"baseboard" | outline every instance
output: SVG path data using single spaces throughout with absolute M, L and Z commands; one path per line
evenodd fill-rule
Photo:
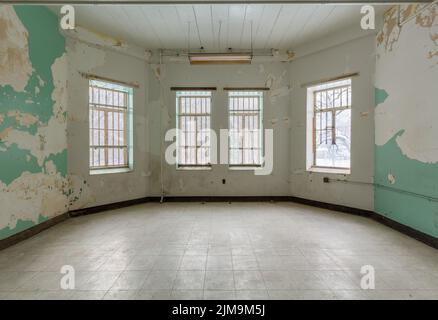
M 196 196 L 192 197 L 188 196 L 169 196 L 163 198 L 163 202 L 253 202 L 257 201 L 262 202 L 292 202 L 326 209 L 360 216 L 370 218 L 389 227 L 409 236 L 438 250 L 438 238 L 429 235 L 397 222 L 372 211 L 334 204 L 290 196 Z M 13 245 L 19 242 L 31 237 L 48 228 L 71 217 L 75 217 L 90 214 L 132 206 L 148 202 L 160 202 L 162 197 L 144 197 L 140 198 L 124 201 L 92 207 L 74 210 L 48 220 L 35 226 L 0 241 L 0 250 Z
M 438 250 L 438 239 L 430 235 L 417 230 L 410 227 L 402 224 L 394 220 L 388 218 L 378 213 L 374 212 L 371 218 L 376 221 L 389 227 L 406 235 L 426 244 Z
M 83 208 L 75 210 L 71 210 L 69 213 L 70 217 L 74 217 L 101 212 L 111 210 L 127 207 L 135 205 L 142 204 L 153 200 L 149 197 L 142 197 L 144 198 L 140 198 L 129 200 L 118 202 L 107 204 L 91 207 Z
M 272 202 L 289 201 L 289 196 L 165 196 L 163 199 L 164 202 Z M 157 202 L 161 201 L 161 197 L 149 197 L 150 201 Z
M 7 238 L 0 240 L 0 250 L 4 249 L 18 243 L 35 235 L 69 218 L 69 213 L 65 213 L 49 219 L 45 221 L 27 229 L 13 235 Z
M 373 219 L 375 221 L 385 225 L 399 232 L 411 237 L 432 247 L 438 250 L 438 239 L 432 236 L 395 221 L 373 211 L 361 209 L 345 206 L 327 203 L 318 201 L 295 197 L 290 197 L 290 201 L 307 205 L 331 210 L 351 214 L 357 215 Z
M 371 217 L 374 213 L 373 211 L 346 206 L 334 204 L 307 199 L 303 198 L 289 196 L 289 201 L 293 202 L 307 205 L 326 209 L 341 212 L 357 215 L 365 217 Z

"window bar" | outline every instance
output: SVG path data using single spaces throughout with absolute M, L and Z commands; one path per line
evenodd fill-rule
M 100 146 L 101 144 L 100 123 L 100 112 L 102 111 L 97 111 L 97 125 L 98 131 L 97 129 L 98 135 L 98 146 Z M 101 166 L 101 160 L 100 149 L 99 147 L 97 148 L 98 158 L 98 166 Z
M 108 136 L 107 132 L 108 128 L 107 129 L 108 123 L 108 113 L 106 110 L 104 113 L 104 126 L 105 130 L 104 137 L 104 141 L 105 145 L 108 145 Z M 108 166 L 108 149 L 106 146 L 104 149 L 104 152 L 105 166 Z
M 184 124 L 184 128 L 183 132 L 184 138 L 184 146 L 183 144 L 184 156 L 185 160 L 184 163 L 187 163 L 188 159 L 187 154 L 188 150 L 187 147 L 189 143 L 188 128 L 188 116 L 183 116 Z M 187 110 L 188 106 L 188 99 L 186 98 L 184 98 L 185 102 L 185 110 Z
M 187 116 L 183 116 L 184 120 L 184 144 L 183 148 L 184 152 L 184 163 L 187 163 L 187 157 L 188 149 L 187 147 L 189 142 L 188 141 L 188 124 L 187 120 L 188 118 Z M 185 104 L 184 107 L 185 111 L 187 110 L 189 101 L 187 97 L 184 97 Z
M 328 123 L 329 125 L 328 118 L 328 114 L 329 113 L 325 112 L 325 119 L 326 117 L 325 126 L 325 144 L 328 144 L 329 131 L 328 133 L 329 128 Z M 328 105 L 328 96 L 327 91 L 324 92 L 325 100 L 325 109 L 327 109 Z
M 241 132 L 240 130 L 241 142 L 242 160 L 242 164 L 244 164 L 246 159 L 245 154 L 245 116 L 243 115 L 241 115 Z M 242 102 L 241 98 L 240 100 L 239 98 L 239 104 L 241 107 Z M 239 109 L 240 111 L 240 108 Z
M 90 143 L 91 146 L 90 151 L 92 155 L 92 165 L 94 166 L 95 161 L 94 158 L 94 150 L 93 146 L 95 145 L 94 136 L 95 132 L 94 125 L 94 109 L 92 109 L 90 110 L 91 118 L 90 122 L 91 126 L 91 139 Z
M 200 135 L 200 149 L 201 163 L 204 164 L 205 156 L 203 152 L 204 138 L 204 128 L 203 124 L 204 116 L 199 116 L 201 117 L 197 117 L 197 123 L 199 123 L 201 132 Z M 200 108 L 201 114 L 203 113 L 204 103 L 204 99 L 200 99 L 200 103 L 201 107 Z
M 124 147 L 123 158 L 123 163 L 129 164 L 128 157 L 129 156 L 128 151 L 128 143 L 127 138 L 128 130 L 130 130 L 131 129 L 127 126 L 129 125 L 127 119 L 127 113 L 123 115 L 122 124 L 123 122 L 123 143 Z M 128 96 L 129 95 L 125 94 L 125 107 L 128 108 L 129 101 L 128 100 Z
M 112 131 L 113 129 L 112 138 L 112 145 L 115 145 L 115 116 L 113 112 L 112 117 Z M 113 147 L 111 152 L 112 154 L 113 164 L 115 161 L 115 150 Z M 114 92 L 111 92 L 112 100 L 113 104 L 115 100 L 114 93 Z

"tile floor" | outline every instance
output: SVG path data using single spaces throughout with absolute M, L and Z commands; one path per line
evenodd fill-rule
M 70 219 L 10 248 L 0 251 L 0 299 L 438 299 L 438 251 L 402 234 L 369 219 L 297 204 L 281 203 L 151 203 Z M 360 267 L 371 264 L 375 269 L 375 290 L 361 290 L 360 285 Z M 64 264 L 75 268 L 75 290 L 61 290 L 60 283 L 62 275 L 59 271 Z

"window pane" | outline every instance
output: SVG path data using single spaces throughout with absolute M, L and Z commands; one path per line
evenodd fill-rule
M 191 92 L 184 92 L 180 91 L 176 93 L 177 97 L 177 113 L 178 117 L 177 121 L 179 132 L 177 139 L 178 147 L 178 158 L 177 156 L 178 165 L 210 165 L 210 120 L 211 98 L 211 92 L 207 91 Z
M 128 157 L 126 135 L 127 124 L 128 96 L 132 91 L 128 88 L 123 87 L 118 85 L 95 80 L 91 80 L 89 89 L 90 127 L 90 168 L 102 168 L 124 166 L 128 166 Z M 113 148 L 117 146 L 120 148 Z
M 231 165 L 261 165 L 261 152 L 253 150 L 260 148 L 262 134 L 261 115 L 263 92 L 234 91 L 230 91 L 228 99 L 229 111 L 229 161 Z
M 337 147 L 336 158 L 336 167 L 350 168 L 350 160 L 351 152 L 350 154 L 351 136 L 351 108 L 346 110 L 336 112 L 336 143 Z
M 339 168 L 350 168 L 351 128 L 351 80 L 343 80 L 341 81 L 323 84 L 308 89 L 308 99 L 313 93 L 313 111 L 314 115 L 313 130 L 313 153 L 314 155 L 313 164 L 318 167 Z
M 104 129 L 100 129 L 102 130 L 99 130 L 99 144 L 100 146 L 104 146 L 105 144 L 105 133 Z
M 114 165 L 114 152 L 113 154 L 114 149 L 110 148 L 108 150 L 108 164 L 109 166 Z

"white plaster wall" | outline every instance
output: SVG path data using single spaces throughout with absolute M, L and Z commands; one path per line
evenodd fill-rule
M 419 161 L 423 163 L 438 163 L 438 129 L 436 118 L 438 94 L 436 81 L 438 72 L 438 18 L 438 3 L 428 9 L 418 13 L 415 19 L 411 18 L 407 23 L 403 23 L 402 27 L 394 26 L 389 22 L 398 16 L 397 9 L 389 12 L 388 21 L 380 34 L 379 44 L 377 49 L 378 55 L 376 73 L 376 87 L 385 91 L 387 98 L 376 107 L 376 145 L 383 146 L 397 134 L 396 142 L 402 153 L 410 159 Z M 403 10 L 415 12 L 415 5 L 406 5 L 400 9 Z
M 69 73 L 68 84 L 69 92 L 68 133 L 68 167 L 69 173 L 72 177 L 72 189 L 76 194 L 70 201 L 70 210 L 145 197 L 149 194 L 149 157 L 147 152 L 148 148 L 148 123 L 146 115 L 146 94 L 147 90 L 146 65 L 142 60 L 112 51 L 92 47 L 76 40 L 67 39 L 67 52 L 69 60 Z M 89 175 L 89 159 L 88 80 L 80 75 L 79 72 L 86 72 L 113 79 L 128 82 L 135 82 L 139 84 L 139 88 L 134 88 L 134 171 L 127 173 L 117 173 L 93 175 Z
M 373 182 L 374 168 L 374 86 L 375 54 L 375 36 L 371 35 L 345 43 L 341 45 L 299 58 L 290 63 L 291 101 L 291 142 L 290 185 L 290 192 L 292 196 L 315 200 L 329 203 L 349 206 L 357 208 L 373 210 L 373 185 L 358 183 L 323 183 L 323 177 L 328 177 L 336 179 L 345 179 L 356 182 Z M 303 84 L 352 72 L 360 72 L 359 76 L 352 78 L 352 138 L 351 175 L 345 175 L 321 173 L 313 173 L 306 171 L 306 88 L 301 88 Z
M 266 93 L 264 103 L 264 127 L 274 129 L 274 166 L 272 174 L 264 176 L 256 176 L 253 171 L 241 171 L 229 170 L 228 165 L 214 164 L 211 171 L 196 171 L 176 170 L 175 165 L 168 165 L 164 160 L 163 179 L 165 195 L 178 196 L 254 196 L 272 195 L 284 196 L 289 194 L 289 184 L 288 180 L 290 148 L 290 131 L 288 77 L 288 63 L 273 62 L 275 63 L 254 63 L 250 65 L 191 66 L 187 64 L 169 63 L 160 68 L 161 85 L 157 78 L 157 65 L 152 65 L 149 73 L 149 106 L 151 122 L 150 140 L 151 150 L 151 195 L 160 195 L 161 191 L 160 174 L 160 161 L 161 143 L 164 139 L 164 134 L 168 128 L 175 128 L 175 93 L 169 89 L 173 86 L 215 86 L 219 89 L 214 93 L 211 119 L 212 127 L 217 131 L 228 128 L 227 93 L 221 89 L 228 86 L 240 87 L 270 86 L 271 90 Z M 162 118 L 163 128 L 160 133 L 160 108 L 162 108 Z M 226 183 L 222 185 L 222 179 L 226 179 Z
M 374 98 L 373 76 L 375 65 L 375 36 L 371 35 L 296 59 L 292 63 L 271 62 L 232 66 L 191 66 L 186 63 L 168 63 L 161 65 L 148 65 L 139 59 L 108 50 L 97 49 L 71 39 L 67 42 L 70 67 L 69 78 L 69 115 L 68 126 L 69 170 L 75 195 L 71 202 L 71 209 L 86 207 L 149 196 L 161 196 L 161 182 L 166 196 L 294 196 L 337 204 L 373 210 L 373 189 L 371 185 L 355 183 L 323 183 L 323 177 L 346 179 L 356 182 L 372 182 L 374 169 L 374 125 L 373 120 Z M 230 171 L 227 165 L 215 164 L 210 171 L 195 171 L 179 170 L 163 161 L 162 179 L 160 167 L 161 154 L 170 143 L 163 144 L 165 131 L 175 127 L 175 93 L 169 89 L 173 86 L 215 86 L 219 89 L 213 94 L 212 127 L 217 131 L 228 126 L 227 109 L 227 93 L 221 89 L 228 86 L 268 86 L 272 89 L 266 93 L 264 104 L 264 127 L 274 129 L 274 168 L 272 174 L 265 176 L 256 176 L 253 171 Z M 135 90 L 134 97 L 135 103 L 134 172 L 89 176 L 88 161 L 88 136 L 88 113 L 87 80 L 78 75 L 78 71 L 88 72 L 106 77 L 140 83 L 140 88 Z M 352 174 L 347 176 L 306 172 L 306 91 L 301 84 L 346 73 L 360 71 L 360 76 L 353 78 L 352 147 Z M 77 189 L 83 189 L 78 195 Z

